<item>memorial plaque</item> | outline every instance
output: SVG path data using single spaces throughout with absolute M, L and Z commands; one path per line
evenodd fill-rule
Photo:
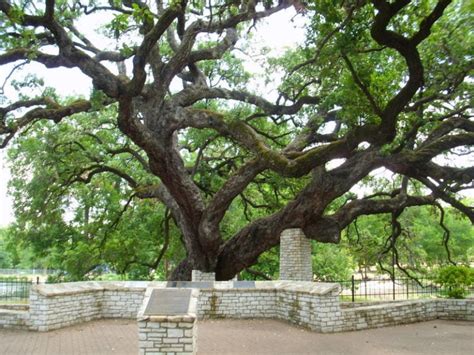
M 255 288 L 255 281 L 234 281 L 233 284 L 233 288 Z
M 146 308 L 144 314 L 149 316 L 158 315 L 184 315 L 188 313 L 192 289 L 154 289 L 152 292 Z

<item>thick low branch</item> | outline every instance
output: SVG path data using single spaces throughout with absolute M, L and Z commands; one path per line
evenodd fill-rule
M 381 163 L 380 158 L 374 152 L 365 152 L 356 157 L 353 157 L 339 167 L 328 172 L 322 167 L 315 169 L 311 183 L 298 194 L 296 198 L 279 211 L 266 217 L 258 219 L 249 224 L 233 236 L 221 249 L 216 270 L 216 278 L 222 280 L 231 278 L 239 271 L 256 263 L 260 254 L 274 246 L 278 245 L 281 233 L 284 229 L 296 227 L 303 228 L 315 223 L 322 218 L 325 208 L 331 201 L 347 192 L 355 183 L 364 177 Z M 312 237 L 319 240 L 316 235 Z M 323 241 L 325 236 L 321 235 Z
M 70 185 L 76 182 L 79 182 L 87 184 L 92 180 L 94 176 L 104 173 L 110 173 L 115 175 L 126 181 L 130 187 L 135 188 L 139 185 L 133 177 L 121 170 L 111 166 L 101 164 L 99 165 L 94 165 L 81 169 L 78 173 L 73 176 L 67 181 L 67 185 Z
M 468 184 L 474 180 L 474 167 L 462 168 L 443 167 L 429 161 L 427 163 L 425 154 L 416 154 L 410 153 L 408 154 L 400 154 L 389 158 L 384 161 L 384 166 L 394 172 L 417 179 L 430 189 L 436 198 L 439 198 L 448 203 L 463 213 L 474 223 L 474 209 L 466 206 L 449 194 L 449 184 L 455 183 L 460 186 Z M 431 179 L 437 181 L 442 179 L 443 184 L 436 185 Z M 463 190 L 460 187 L 456 190 Z
M 230 137 L 253 153 L 261 159 L 265 161 L 266 166 L 284 176 L 300 177 L 306 174 L 316 167 L 324 164 L 330 160 L 338 158 L 346 158 L 351 155 L 359 143 L 366 139 L 367 135 L 373 127 L 365 127 L 361 129 L 356 129 L 345 137 L 331 143 L 315 147 L 303 152 L 289 152 L 286 154 L 275 150 L 268 146 L 260 135 L 250 126 L 243 121 L 237 120 L 227 120 L 220 114 L 205 110 L 191 109 L 180 109 L 176 112 L 179 125 L 172 127 L 176 129 L 188 127 L 199 128 L 209 128 L 214 129 L 224 136 Z
M 433 195 L 423 196 L 412 196 L 400 194 L 392 198 L 386 199 L 366 199 L 353 201 L 347 204 L 332 215 L 327 217 L 336 221 L 341 231 L 359 216 L 368 215 L 390 213 L 409 207 L 427 205 L 431 205 L 435 202 L 435 198 Z
M 216 46 L 204 49 L 193 51 L 189 54 L 189 62 L 192 63 L 204 60 L 208 60 L 217 59 L 221 58 L 225 52 L 226 52 L 235 45 L 238 39 L 237 32 L 236 30 L 231 28 L 226 31 L 226 35 Z
M 219 235 L 219 225 L 232 201 L 239 195 L 258 174 L 264 170 L 264 165 L 261 160 L 255 159 L 248 162 L 238 169 L 226 182 L 212 198 L 204 212 L 200 228 L 202 232 L 206 235 L 212 234 Z
M 444 152 L 447 152 L 452 149 L 457 147 L 466 146 L 474 146 L 474 132 L 470 133 L 463 133 L 452 135 L 445 135 L 440 138 L 430 142 L 428 142 L 420 148 L 414 151 L 413 155 L 417 162 L 428 162 L 433 158 Z
M 41 98 L 32 100 L 20 101 L 5 108 L 0 108 L 0 135 L 9 134 L 0 144 L 0 148 L 4 148 L 17 132 L 34 122 L 41 119 L 51 120 L 57 123 L 61 121 L 64 118 L 77 113 L 89 111 L 92 107 L 91 103 L 86 100 L 78 100 L 66 106 L 62 106 L 47 98 Z M 45 104 L 55 107 L 53 108 L 35 108 L 27 112 L 23 116 L 13 120 L 11 124 L 6 125 L 5 116 L 7 113 L 16 109 L 30 107 Z
M 5 53 L 0 55 L 0 65 L 11 63 L 21 60 L 35 61 L 44 65 L 48 68 L 53 68 L 62 67 L 71 68 L 75 67 L 75 64 L 64 57 L 60 55 L 52 55 L 41 52 L 35 49 L 27 48 L 17 48 L 9 50 Z
M 46 11 L 44 16 L 33 16 L 23 13 L 17 18 L 11 18 L 16 13 L 8 1 L 0 0 L 0 9 L 13 23 L 20 22 L 22 26 L 44 27 L 50 31 L 54 38 L 59 50 L 59 56 L 66 66 L 76 65 L 82 72 L 91 77 L 96 88 L 102 90 L 111 97 L 118 97 L 123 90 L 123 83 L 103 65 L 75 47 L 68 33 L 54 17 L 54 2 L 48 2 Z
M 317 97 L 304 96 L 299 99 L 292 105 L 284 106 L 274 104 L 257 95 L 242 91 L 215 88 L 195 87 L 190 87 L 173 96 L 173 105 L 185 107 L 205 99 L 222 99 L 233 100 L 253 105 L 264 111 L 267 115 L 289 115 L 297 113 L 304 105 L 314 105 L 319 103 L 320 99 Z
M 472 224 L 474 224 L 474 207 L 465 206 L 465 205 L 451 196 L 433 183 L 427 178 L 418 177 L 418 179 L 424 184 L 431 190 L 432 190 L 435 196 L 448 203 L 455 208 L 461 212 L 469 218 Z

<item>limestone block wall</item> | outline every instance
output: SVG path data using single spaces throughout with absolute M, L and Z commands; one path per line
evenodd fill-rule
M 280 319 L 318 331 L 340 331 L 341 311 L 339 305 L 339 286 L 334 284 L 328 284 L 305 282 L 281 282 L 255 282 L 255 288 L 206 289 L 200 291 L 198 303 L 198 318 L 273 318 Z
M 138 311 L 142 304 L 144 295 L 144 288 L 132 288 L 134 289 L 110 290 L 104 290 L 102 299 L 101 317 L 106 318 L 136 318 Z
M 35 285 L 31 288 L 28 327 L 33 330 L 44 331 L 56 329 L 74 324 L 101 318 L 135 318 L 142 303 L 145 291 L 149 283 L 143 282 L 78 282 L 72 283 L 41 285 Z M 155 283 L 155 286 L 163 287 L 163 283 Z
M 4 309 L 0 309 L 0 329 L 24 329 L 29 327 L 29 312 L 26 310 Z
M 302 230 L 297 228 L 289 229 L 283 231 L 280 237 L 280 280 L 305 281 L 312 281 L 313 277 L 312 271 L 311 248 L 311 244 L 310 239 L 306 238 Z
M 381 304 L 370 306 L 366 306 L 342 309 L 340 326 L 342 331 L 348 331 L 390 326 L 439 319 L 455 320 L 474 321 L 474 299 L 454 300 L 456 299 L 432 299 L 428 300 L 414 300 Z
M 277 318 L 275 303 L 276 304 L 276 289 L 205 289 L 200 291 L 198 302 L 197 313 L 199 319 L 214 318 Z
M 474 298 L 468 299 L 453 299 L 435 300 L 437 317 L 441 319 L 452 320 L 474 321 Z
M 347 331 L 395 325 L 437 319 L 474 321 L 474 299 L 457 300 L 445 299 L 413 300 L 360 305 L 356 304 L 350 307 L 341 307 L 339 300 L 339 287 L 333 284 L 275 281 L 277 282 L 255 282 L 255 288 L 238 288 L 231 282 L 215 282 L 213 289 L 201 289 L 197 298 L 196 318 L 273 318 L 280 319 L 321 332 Z M 126 283 L 94 282 L 51 285 L 34 285 L 31 291 L 29 311 L 16 309 L 0 310 L 0 328 L 18 328 L 45 331 L 100 318 L 136 318 L 144 302 L 145 291 L 154 287 L 165 288 L 167 283 L 131 282 Z M 180 321 L 169 327 L 153 325 L 158 329 L 186 329 L 185 321 Z M 188 344 L 178 336 L 168 336 L 177 340 L 179 344 Z M 148 323 L 153 324 L 158 322 L 153 320 L 140 320 L 147 323 L 142 328 L 148 328 Z M 183 331 L 183 337 L 187 337 L 191 331 Z M 181 332 L 169 333 L 177 335 Z
M 411 301 L 383 304 L 371 306 L 366 306 L 347 309 L 343 309 L 341 316 L 341 330 L 346 331 L 357 330 L 380 327 L 390 326 L 403 324 L 431 320 L 437 318 L 436 305 L 436 301 L 426 300 L 420 300 L 418 301 Z
M 86 292 L 55 295 L 46 295 L 39 293 L 36 289 L 32 289 L 30 295 L 30 329 L 41 331 L 46 331 L 60 328 L 74 324 L 101 318 L 102 293 L 95 290 Z
M 278 319 L 287 320 L 294 324 L 306 327 L 319 332 L 332 332 L 341 330 L 341 311 L 339 303 L 339 294 L 338 289 L 335 289 L 323 294 L 314 294 L 307 292 L 293 292 L 290 290 L 279 290 L 277 300 Z
M 460 300 L 441 299 L 404 301 L 377 303 L 373 305 L 354 305 L 350 307 L 341 307 L 339 300 L 339 289 L 330 284 L 320 284 L 304 282 L 256 282 L 256 289 L 223 289 L 215 288 L 200 291 L 197 314 L 199 319 L 206 318 L 276 318 L 320 332 L 327 333 L 382 327 L 437 319 L 466 320 L 474 321 L 474 299 Z

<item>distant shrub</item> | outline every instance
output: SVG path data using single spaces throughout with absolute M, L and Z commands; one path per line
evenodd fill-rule
M 25 282 L 29 281 L 28 277 L 24 276 L 0 276 L 0 282 Z
M 68 275 L 66 275 L 63 273 L 54 273 L 56 274 L 52 274 L 48 275 L 47 280 L 46 278 L 46 283 L 58 283 L 74 281 L 74 280 L 69 279 Z
M 466 266 L 458 266 L 451 265 L 442 268 L 438 270 L 435 281 L 442 286 L 446 288 L 447 296 L 450 298 L 465 298 L 469 293 L 469 286 L 474 285 L 474 269 Z
M 105 273 L 107 274 L 103 274 L 97 277 L 96 280 L 103 281 L 123 281 L 127 279 L 122 275 L 115 274 L 111 273 Z

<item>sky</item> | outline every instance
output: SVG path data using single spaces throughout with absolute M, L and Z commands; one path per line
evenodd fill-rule
M 295 12 L 293 8 L 287 10 L 276 14 L 265 20 L 260 20 L 256 25 L 256 34 L 253 40 L 256 43 L 261 44 L 272 49 L 274 53 L 282 52 L 287 48 L 294 47 L 298 40 L 303 38 L 302 20 L 301 16 L 295 16 Z M 47 69 L 38 64 L 30 67 L 34 73 L 44 78 L 47 86 L 55 87 L 59 93 L 65 96 L 80 95 L 89 95 L 91 87 L 91 80 L 80 72 L 78 69 Z M 0 227 L 4 227 L 14 222 L 14 218 L 12 206 L 12 200 L 7 193 L 7 185 L 10 178 L 10 172 L 6 164 L 6 149 L 0 149 Z M 82 24 L 81 31 L 87 31 L 87 28 L 95 28 L 98 22 L 94 23 Z M 0 82 L 2 82 L 8 73 L 0 67 Z M 248 65 L 252 66 L 257 71 L 259 67 L 257 62 L 252 63 L 249 58 Z M 91 17 L 91 21 L 101 21 L 101 16 Z M 11 91 L 6 91 L 6 96 L 15 94 Z M 87 36 L 91 38 L 94 34 L 88 33 Z

